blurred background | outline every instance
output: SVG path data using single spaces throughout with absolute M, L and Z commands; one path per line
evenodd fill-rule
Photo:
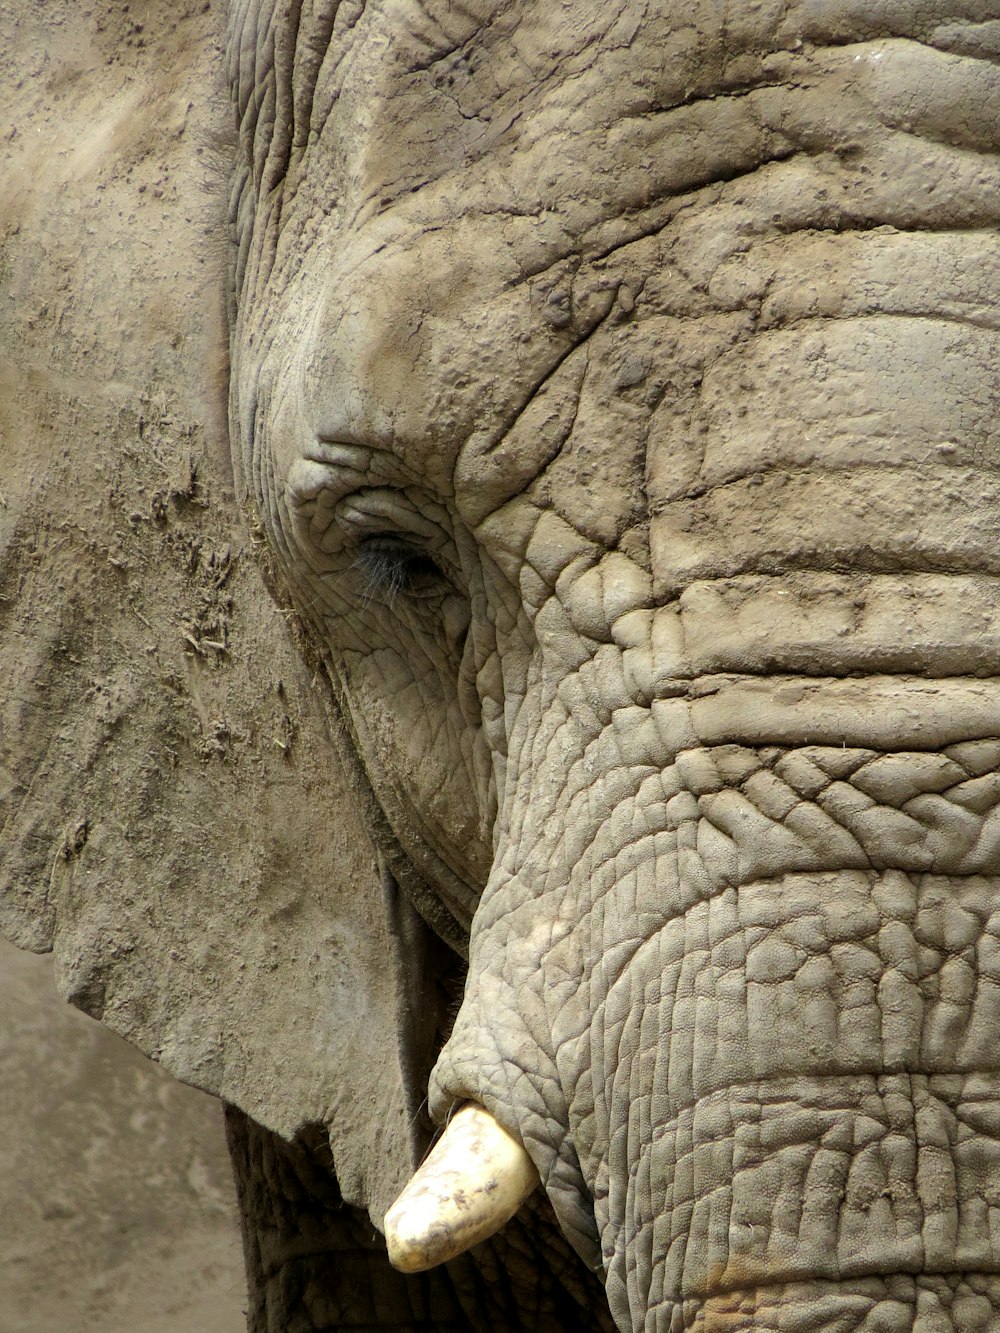
M 55 991 L 50 957 L 23 953 L 0 939 L 0 1333 L 245 1333 L 245 1293 L 240 1237 L 220 1103 L 178 1083 L 122 1040 L 63 1002 Z

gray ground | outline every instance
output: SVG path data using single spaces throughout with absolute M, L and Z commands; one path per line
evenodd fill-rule
M 111 1033 L 65 1004 L 54 991 L 50 959 L 18 951 L 0 940 L 0 1333 L 237 1333 L 244 1329 L 244 1277 L 230 1171 L 218 1102 L 175 1082 Z

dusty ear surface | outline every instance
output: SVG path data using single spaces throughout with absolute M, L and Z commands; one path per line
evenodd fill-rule
M 424 1037 L 398 1025 L 422 978 L 399 949 L 399 915 L 339 760 L 325 707 L 266 589 L 234 500 L 225 432 L 226 180 L 211 158 L 229 112 L 222 81 L 221 23 L 207 7 L 162 0 L 143 6 L 141 25 L 120 5 L 3 5 L 3 28 L 15 35 L 0 68 L 0 124 L 10 125 L 0 192 L 0 801 L 0 930 L 25 948 L 55 950 L 60 987 L 67 996 L 192 1084 L 227 1098 L 267 1127 L 290 1137 L 319 1121 L 331 1127 L 335 1166 L 345 1198 L 381 1216 L 415 1161 L 412 1066 Z

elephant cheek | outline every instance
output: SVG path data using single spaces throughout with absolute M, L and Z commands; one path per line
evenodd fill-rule
M 665 762 L 606 765 L 588 802 L 565 781 L 557 798 L 541 779 L 531 809 L 510 812 L 519 841 L 503 845 L 476 919 L 466 1000 L 432 1083 L 432 1109 L 439 1118 L 458 1100 L 479 1100 L 526 1146 L 565 1231 L 585 1256 L 604 1265 L 612 1310 L 621 1328 L 664 1327 L 724 1315 L 738 1326 L 782 1329 L 788 1304 L 822 1288 L 832 1324 L 861 1299 L 917 1302 L 915 1280 L 892 1277 L 921 1271 L 974 1273 L 992 1302 L 996 1256 L 980 1180 L 1000 1166 L 1000 1146 L 989 1108 L 1000 1096 L 994 1035 L 1000 1023 L 998 863 L 994 789 L 999 749 L 994 741 L 956 738 L 939 752 L 886 753 L 861 745 L 765 745 L 749 733 L 742 741 L 681 747 Z M 958 1298 L 942 1277 L 934 1302 Z M 587 826 L 581 810 L 613 811 Z

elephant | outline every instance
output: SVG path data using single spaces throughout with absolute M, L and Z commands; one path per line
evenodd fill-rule
M 54 950 L 62 992 L 178 1075 L 224 1099 L 244 1227 L 252 1329 L 987 1330 L 1000 1328 L 1000 963 L 1000 621 L 996 455 L 1000 177 L 1000 17 L 994 0 L 607 0 L 255 0 L 114 7 L 8 5 L 12 187 L 5 190 L 3 705 L 3 930 L 22 946 Z

